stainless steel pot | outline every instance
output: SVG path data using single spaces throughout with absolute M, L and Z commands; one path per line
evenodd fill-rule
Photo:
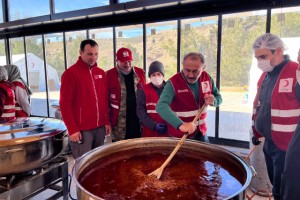
M 177 144 L 179 140 L 174 138 L 142 138 L 136 139 L 126 140 L 114 143 L 104 146 L 100 147 L 89 152 L 77 159 L 73 167 L 73 177 L 75 181 L 77 187 L 77 191 L 78 199 L 83 200 L 99 200 L 103 199 L 94 195 L 85 189 L 79 182 L 79 177 L 85 169 L 100 159 L 109 157 L 111 159 L 105 159 L 106 161 L 110 161 L 116 159 L 114 155 L 120 152 L 128 150 L 133 150 L 139 154 L 139 155 L 146 150 L 156 149 L 160 149 L 162 148 L 167 149 L 171 152 Z M 250 169 L 243 159 L 231 152 L 215 145 L 204 143 L 199 142 L 191 140 L 186 140 L 183 144 L 179 151 L 183 151 L 187 153 L 191 153 L 196 152 L 201 155 L 204 155 L 213 158 L 213 160 L 218 160 L 219 163 L 226 163 L 227 167 L 229 164 L 235 172 L 239 174 L 243 177 L 244 181 L 242 184 L 242 188 L 237 192 L 225 199 L 244 199 L 244 191 L 249 185 L 253 175 L 252 171 Z
M 31 117 L 29 118 L 19 118 L 16 122 L 7 124 L 0 124 L 0 176 L 4 176 L 29 171 L 44 165 L 61 154 L 67 146 L 68 140 L 68 136 L 65 125 L 61 120 L 46 118 Z

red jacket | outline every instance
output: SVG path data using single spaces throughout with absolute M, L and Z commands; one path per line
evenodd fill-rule
M 300 103 L 297 99 L 295 93 L 295 89 L 297 82 L 296 75 L 296 71 L 298 67 L 298 64 L 290 61 L 281 71 L 273 90 L 272 94 L 271 109 L 271 128 L 272 138 L 275 145 L 281 150 L 286 151 L 292 137 L 294 133 L 299 119 L 300 109 Z M 253 105 L 253 114 L 252 118 L 254 123 L 257 115 L 256 110 L 259 105 L 258 99 L 260 91 L 261 85 L 267 73 L 263 73 L 259 80 L 257 85 L 258 87 L 256 96 Z M 256 137 L 263 137 L 260 133 L 256 131 L 255 127 L 253 125 L 253 131 Z
M 62 118 L 66 125 L 70 135 L 80 131 L 94 129 L 101 126 L 109 124 L 108 115 L 108 99 L 107 80 L 105 72 L 101 69 L 95 64 L 92 68 L 82 61 L 81 57 L 79 57 L 77 62 L 63 73 L 61 80 L 60 99 L 60 106 Z
M 121 89 L 118 77 L 119 71 L 118 73 L 117 67 L 115 67 L 107 71 L 108 86 L 109 96 L 109 108 L 110 122 L 112 127 L 115 127 L 117 124 L 119 112 L 121 97 Z M 136 90 L 137 89 L 139 89 L 143 87 L 146 83 L 144 70 L 142 69 L 137 67 L 133 67 L 134 72 L 139 79 Z
M 16 117 L 28 117 L 28 115 L 22 108 L 16 100 L 16 109 L 15 107 L 16 111 Z M 13 81 L 12 83 L 16 88 L 17 86 L 20 87 L 26 91 L 26 89 L 23 83 L 22 83 L 18 81 Z
M 166 123 L 160 116 L 156 111 L 156 106 L 159 99 L 159 97 L 155 90 L 154 89 L 152 84 L 150 83 L 149 83 L 143 87 L 143 91 L 145 95 L 146 99 L 146 109 L 148 114 L 151 118 L 154 121 L 158 123 Z M 155 130 L 153 130 L 145 126 L 143 126 L 142 129 L 142 137 L 162 137 L 169 136 L 166 134 L 161 134 L 159 133 Z
M 212 85 L 211 80 L 207 72 L 203 71 L 201 75 L 198 80 L 199 88 L 199 102 L 200 103 L 196 102 L 196 98 L 183 77 L 182 73 L 178 73 L 171 78 L 170 80 L 174 88 L 175 96 L 170 106 L 171 108 L 183 122 L 192 122 L 194 118 L 198 112 L 199 108 L 204 104 L 204 94 L 212 94 Z M 205 109 L 200 116 L 199 120 L 196 123 L 200 131 L 205 135 L 207 130 L 206 121 L 207 111 Z M 168 131 L 171 136 L 176 137 L 182 137 L 184 133 L 183 134 L 180 130 L 176 130 L 172 125 L 168 124 Z M 193 137 L 197 132 L 188 135 L 189 138 Z
M 16 119 L 15 114 L 15 97 L 14 92 L 12 86 L 9 82 L 3 81 L 0 82 L 0 87 L 4 89 L 6 93 L 6 95 L 5 99 L 3 112 L 0 118 L 1 121 L 7 121 L 5 122 L 13 121 Z

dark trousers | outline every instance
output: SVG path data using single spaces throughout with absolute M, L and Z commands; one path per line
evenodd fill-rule
M 209 143 L 209 139 L 207 135 L 203 135 L 201 131 L 198 131 L 194 137 L 193 138 L 193 139 L 198 141 L 205 142 Z
M 70 142 L 72 151 L 72 154 L 74 158 L 75 159 L 81 156 L 87 152 L 91 150 L 104 144 L 105 134 L 106 136 L 106 131 L 105 126 L 102 126 L 95 129 L 90 130 L 86 131 L 81 131 L 82 136 L 82 140 L 83 142 L 79 144 L 80 143 L 74 142 Z
M 298 121 L 298 125 L 296 129 L 293 137 L 286 152 L 285 167 L 282 180 L 281 189 L 281 195 L 283 200 L 293 200 L 300 199 L 300 161 L 299 157 L 300 153 L 300 126 Z
M 273 187 L 272 191 L 274 199 L 275 200 L 280 200 L 280 194 L 281 180 L 284 168 L 285 158 L 286 152 L 281 150 L 274 144 L 272 140 L 267 140 L 266 138 L 263 149 L 267 168 L 268 175 L 271 183 L 272 183 Z

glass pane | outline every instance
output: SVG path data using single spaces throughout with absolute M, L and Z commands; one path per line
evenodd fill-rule
M 0 40 L 0 65 L 6 65 L 7 63 L 6 58 L 6 54 L 4 40 L 2 40 L 4 39 Z
M 271 22 L 271 33 L 276 34 L 281 37 L 284 38 L 295 37 L 299 37 L 300 35 L 300 7 L 291 7 L 287 8 L 277 9 L 272 9 Z
M 99 51 L 98 58 L 97 62 L 99 67 L 106 71 L 109 69 L 114 67 L 115 63 L 114 59 L 113 44 L 113 29 L 111 28 L 104 28 L 102 29 L 94 29 L 89 31 L 90 35 L 89 37 L 97 42 L 99 47 Z
M 246 141 L 249 141 L 249 133 L 252 122 L 251 120 L 253 99 L 250 95 L 251 91 L 255 90 L 256 81 L 252 81 L 259 78 L 259 74 L 255 73 L 257 66 L 255 63 L 253 55 L 252 44 L 259 35 L 265 33 L 266 27 L 266 11 L 256 11 L 252 12 L 236 13 L 223 16 L 221 60 L 221 92 L 223 99 L 223 103 L 220 108 L 220 137 L 230 139 Z
M 49 34 L 45 35 L 45 46 L 46 54 L 47 68 L 48 84 L 50 112 L 50 117 L 55 117 L 55 113 L 56 109 L 51 106 L 53 104 L 58 105 L 58 103 L 60 92 L 60 86 L 61 76 L 65 69 L 63 39 L 63 34 L 61 33 L 56 33 L 54 34 Z
M 49 15 L 50 13 L 50 11 L 49 0 L 25 0 L 27 1 L 21 0 L 10 0 L 9 3 L 9 17 L 10 21 L 11 21 L 33 17 L 45 15 Z
M 42 43 L 42 36 L 38 35 L 40 36 L 34 36 L 26 37 L 25 40 L 27 47 L 27 61 L 28 73 L 30 89 L 32 90 L 33 94 L 31 95 L 32 115 L 43 116 L 47 116 L 47 100 L 46 93 L 45 74 L 44 61 Z
M 1 23 L 5 22 L 3 20 L 3 14 L 2 1 L 0 3 L 0 23 Z
M 166 80 L 173 76 L 177 71 L 177 27 L 177 21 L 165 21 L 167 22 L 152 23 L 146 25 L 147 37 L 147 54 L 146 71 L 146 75 L 148 72 L 148 68 L 152 61 L 158 60 L 163 63 L 165 68 L 165 80 Z
M 55 13 L 57 13 L 71 11 L 77 10 L 90 8 L 102 6 L 109 5 L 109 0 L 103 0 L 89 1 L 75 0 L 69 1 L 71 0 L 55 0 Z
M 300 7 L 289 7 L 291 8 L 276 9 L 272 10 L 272 16 L 271 32 L 281 37 L 287 47 L 287 49 L 284 53 L 289 55 L 291 60 L 296 61 L 297 61 L 298 49 L 299 51 L 300 45 Z
M 77 62 L 79 55 L 80 45 L 81 41 L 86 39 L 86 31 L 84 30 L 85 31 L 66 32 L 66 40 L 67 62 L 67 66 L 69 67 Z
M 182 62 L 184 55 L 189 52 L 198 52 L 202 53 L 205 57 L 206 68 L 205 69 L 211 76 L 214 80 L 216 85 L 216 77 L 217 55 L 217 43 L 218 21 L 218 16 L 212 16 L 210 17 L 205 17 L 188 19 L 182 20 L 181 29 L 181 62 Z M 208 110 L 207 122 L 208 130 L 207 135 L 214 137 L 215 135 L 215 108 L 210 106 L 209 105 Z
M 138 67 L 143 68 L 143 26 L 141 25 L 134 25 L 130 26 L 118 27 L 116 28 L 117 42 L 117 50 L 122 47 L 125 47 L 130 49 L 132 53 L 133 57 L 133 66 L 137 66 Z
M 12 64 L 16 65 L 20 70 L 21 74 L 21 76 L 27 83 L 27 74 L 25 58 L 24 49 L 24 43 L 23 38 L 13 38 L 11 39 L 10 40 L 10 44 L 12 56 Z

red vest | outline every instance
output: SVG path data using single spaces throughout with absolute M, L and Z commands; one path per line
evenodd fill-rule
M 160 116 L 156 111 L 156 106 L 159 99 L 159 97 L 156 92 L 151 83 L 149 83 L 143 87 L 143 89 L 146 99 L 146 109 L 148 114 L 152 120 L 158 123 L 166 123 Z M 169 136 L 166 134 L 160 134 L 155 130 L 153 130 L 145 126 L 143 126 L 142 129 L 142 137 L 164 137 Z
M 212 85 L 210 77 L 204 70 L 198 80 L 199 88 L 199 102 L 196 102 L 196 99 L 192 91 L 189 87 L 186 81 L 181 72 L 173 76 L 170 80 L 172 84 L 174 89 L 175 95 L 170 106 L 177 116 L 184 122 L 192 122 L 194 118 L 198 112 L 199 108 L 204 104 L 204 94 L 212 94 Z M 205 109 L 200 116 L 196 124 L 204 136 L 207 130 L 206 122 L 207 110 Z M 168 131 L 171 136 L 176 137 L 182 137 L 184 133 L 176 129 L 168 123 Z M 188 137 L 193 137 L 197 132 L 189 135 Z
M 21 107 L 17 101 L 16 102 L 15 106 L 16 112 L 16 117 L 28 117 L 27 113 L 23 111 L 22 107 Z M 23 83 L 19 81 L 13 81 L 12 84 L 16 87 L 18 86 L 25 90 L 27 92 L 25 87 Z
M 4 109 L 2 115 L 0 119 L 4 121 L 11 122 L 9 121 L 14 121 L 16 119 L 15 114 L 15 97 L 13 89 L 9 85 L 7 82 L 2 81 L 0 84 L 0 87 L 4 89 L 6 91 L 7 95 L 5 99 Z
M 300 111 L 300 104 L 296 97 L 295 93 L 295 89 L 297 82 L 296 75 L 296 71 L 298 67 L 297 63 L 290 61 L 281 71 L 273 90 L 271 104 L 271 128 L 272 138 L 275 145 L 281 150 L 286 151 L 290 141 L 293 135 L 297 125 L 299 119 Z M 252 117 L 254 123 L 257 115 L 256 110 L 259 105 L 258 99 L 260 91 L 260 88 L 265 77 L 267 73 L 263 73 L 259 80 L 257 85 L 258 87 L 257 91 L 258 91 L 254 101 L 253 115 Z M 258 137 L 262 137 L 262 135 L 255 130 L 253 125 L 254 134 Z
M 118 77 L 119 71 L 118 73 L 117 67 L 115 67 L 107 71 L 108 88 L 109 94 L 109 104 L 110 111 L 109 109 L 110 118 L 110 122 L 112 127 L 116 126 L 117 124 L 119 112 L 120 103 L 121 99 L 121 89 Z M 135 89 L 139 89 L 143 87 L 146 83 L 144 70 L 140 68 L 136 67 L 133 67 L 134 72 L 137 76 L 139 79 L 139 81 L 136 87 L 138 87 Z

